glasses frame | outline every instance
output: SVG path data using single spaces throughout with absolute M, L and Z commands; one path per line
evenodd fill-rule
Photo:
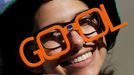
M 70 43 L 68 39 L 67 35 L 70 31 L 69 29 L 68 31 L 68 26 L 70 25 L 68 25 L 64 27 L 58 25 L 54 25 L 56 26 L 53 26 L 44 30 L 39 32 L 36 37 L 29 37 L 23 40 L 20 46 L 20 51 L 19 49 L 20 56 L 23 61 L 27 66 L 31 67 L 35 67 L 39 66 L 45 62 L 45 58 L 47 60 L 53 60 L 60 57 L 61 56 L 69 52 L 70 50 Z M 103 4 L 100 4 L 100 8 L 92 8 L 84 12 L 83 12 L 77 16 L 76 17 L 74 21 L 71 25 L 72 26 L 72 30 L 74 30 L 78 31 L 78 32 L 85 42 L 90 42 L 98 39 L 106 35 L 109 31 L 109 28 L 111 32 L 113 32 L 127 25 L 128 23 L 126 22 L 121 24 L 114 27 L 113 26 L 110 20 Z M 93 13 L 91 12 L 97 12 L 99 14 L 102 21 L 105 29 L 104 32 L 101 33 L 96 36 L 95 36 L 91 38 L 87 38 L 83 33 L 80 27 L 79 21 L 81 18 L 82 17 L 88 15 L 89 13 Z M 41 37 L 55 29 L 60 31 L 63 36 L 64 39 L 66 44 L 67 45 L 65 50 L 62 51 L 51 56 L 48 56 L 41 42 Z M 35 41 L 36 39 L 37 44 L 39 48 L 39 49 L 33 52 L 34 55 L 38 55 L 40 60 L 41 61 L 39 61 L 35 63 L 31 63 L 30 60 L 29 62 L 25 56 L 24 51 L 24 47 L 26 43 L 31 41 Z

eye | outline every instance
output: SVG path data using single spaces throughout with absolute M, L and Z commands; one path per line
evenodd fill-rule
M 92 37 L 96 35 L 97 35 L 96 28 L 95 27 L 90 25 L 87 23 L 84 24 L 80 26 L 84 35 L 87 37 Z
M 44 48 L 46 48 L 48 50 L 53 50 L 59 48 L 63 46 L 64 43 L 65 45 L 65 42 L 61 32 L 58 30 L 54 30 L 50 32 L 41 37 L 41 43 L 43 44 Z
M 82 25 L 90 21 L 89 17 L 84 17 L 86 18 L 82 18 L 79 22 L 81 26 Z
M 54 30 L 50 32 L 41 37 L 42 42 L 43 41 L 50 40 L 54 40 L 58 39 L 62 37 L 61 33 L 57 30 Z
M 93 31 L 87 34 L 84 34 L 85 36 L 89 38 L 97 35 L 97 32 L 95 31 Z

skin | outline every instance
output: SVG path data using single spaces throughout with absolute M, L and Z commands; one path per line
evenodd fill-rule
M 91 47 L 86 48 L 82 46 L 85 43 L 81 36 L 75 31 L 71 31 L 73 32 L 70 32 L 69 40 L 71 45 L 71 49 L 69 53 L 61 57 L 61 58 L 58 58 L 55 60 L 50 61 L 46 60 L 46 62 L 42 65 L 47 73 L 58 73 L 64 75 L 98 75 L 98 74 L 105 59 L 107 51 L 106 48 L 103 47 L 99 49 L 98 48 L 93 52 L 95 53 L 93 59 L 90 63 L 86 63 L 86 65 L 82 66 L 72 67 L 70 66 L 66 67 L 62 67 L 58 61 L 61 60 L 60 61 L 64 59 L 60 59 L 62 58 L 66 59 L 71 58 L 72 58 L 78 55 L 83 54 L 89 50 L 91 50 Z M 79 0 L 62 0 L 64 1 L 58 0 L 53 0 L 49 2 L 42 5 L 41 6 L 36 13 L 35 18 L 36 24 L 35 28 L 38 28 L 35 30 L 43 29 L 41 28 L 46 27 L 51 24 L 59 22 L 62 23 L 68 22 L 72 20 L 76 14 L 87 9 L 89 9 L 89 7 L 81 1 Z M 48 52 L 48 55 L 51 55 L 61 51 L 63 49 L 59 48 Z M 50 46 L 52 45 L 57 46 L 60 44 L 53 42 L 53 40 L 51 40 L 47 43 L 45 43 L 45 45 Z M 78 51 L 74 54 L 72 54 L 70 53 L 74 51 Z M 105 42 L 105 39 L 102 40 Z M 92 42 L 89 44 L 93 44 Z M 92 27 L 91 30 L 93 30 Z M 87 30 L 83 31 L 86 32 L 86 31 Z M 76 48 L 75 50 L 73 49 Z M 85 28 L 87 28 L 86 26 Z M 49 44 L 50 43 L 52 44 Z

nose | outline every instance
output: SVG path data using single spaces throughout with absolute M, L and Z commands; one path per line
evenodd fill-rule
M 69 38 L 71 46 L 71 48 L 75 48 L 76 51 L 76 49 L 79 50 L 83 47 L 84 41 L 82 37 L 81 37 L 77 31 L 71 31 L 69 34 Z

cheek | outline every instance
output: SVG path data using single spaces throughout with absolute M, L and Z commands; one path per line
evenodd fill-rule
M 107 49 L 105 47 L 101 47 L 103 48 L 100 48 L 99 53 L 102 60 L 103 62 L 107 54 Z M 105 37 L 102 37 L 103 40 L 102 40 L 105 45 L 107 45 L 106 42 L 106 41 Z
M 100 54 L 101 60 L 102 58 L 103 62 L 107 54 L 107 52 L 106 48 L 101 48 L 99 52 Z
M 95 66 L 96 65 L 96 66 L 96 70 L 97 68 L 99 72 L 101 70 L 101 66 L 102 68 L 104 64 L 106 58 L 107 52 L 106 48 L 102 48 L 99 50 L 97 50 L 97 57 L 96 62 Z M 97 64 L 98 64 L 97 66 L 96 64 Z
M 98 68 L 100 68 L 103 64 L 105 60 L 107 53 L 107 52 L 106 48 L 101 48 L 98 50 L 97 48 L 96 53 L 96 57 L 94 65 L 95 66 Z
M 45 45 L 46 48 L 52 48 L 60 46 L 60 44 L 56 42 L 51 40 L 52 41 L 48 41 L 42 45 Z M 48 50 L 46 51 L 49 56 L 50 54 L 50 56 L 55 54 L 59 52 L 61 52 L 62 48 L 61 47 L 56 49 L 50 50 Z
M 100 55 L 100 65 L 102 66 L 104 63 L 106 58 L 107 52 L 106 48 L 103 48 L 99 51 Z

